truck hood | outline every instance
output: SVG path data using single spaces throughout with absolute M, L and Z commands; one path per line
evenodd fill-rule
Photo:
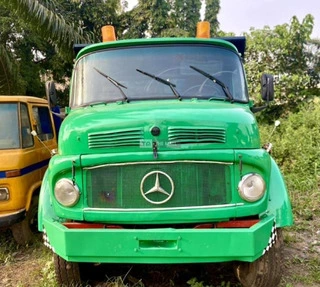
M 158 150 L 171 150 L 175 149 L 184 150 L 194 149 L 198 150 L 215 149 L 248 149 L 260 147 L 259 133 L 255 118 L 246 104 L 233 103 L 220 101 L 209 101 L 193 100 L 187 101 L 164 100 L 160 101 L 151 101 L 124 103 L 100 104 L 76 109 L 71 111 L 62 124 L 59 137 L 59 151 L 60 155 L 135 152 L 142 152 L 156 145 Z

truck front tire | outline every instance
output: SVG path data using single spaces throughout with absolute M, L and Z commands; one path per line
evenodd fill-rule
M 282 271 L 282 255 L 283 239 L 282 235 L 281 230 L 277 229 L 277 238 L 275 244 L 260 258 L 253 262 L 237 262 L 234 268 L 237 277 L 241 284 L 245 287 L 274 287 L 279 285 L 281 279 Z
M 58 283 L 62 286 L 67 287 L 78 287 L 82 286 L 81 283 L 79 264 L 75 262 L 69 262 L 65 260 L 56 254 L 54 254 L 54 261 L 55 271 Z

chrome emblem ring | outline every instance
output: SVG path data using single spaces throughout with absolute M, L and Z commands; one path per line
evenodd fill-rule
M 171 177 L 167 174 L 161 171 L 153 171 L 148 173 L 142 178 L 140 186 L 141 195 L 143 196 L 145 200 L 153 204 L 155 204 L 159 205 L 165 203 L 170 200 L 174 193 L 174 183 Z M 164 195 L 165 199 L 163 200 L 157 201 L 151 200 L 148 196 L 155 193 L 159 193 Z M 145 191 L 145 187 L 144 187 L 146 180 L 151 177 L 151 181 L 154 176 L 154 183 L 153 187 Z M 162 182 L 165 178 L 169 181 L 171 186 L 171 190 L 169 191 L 165 190 L 161 185 L 161 180 Z

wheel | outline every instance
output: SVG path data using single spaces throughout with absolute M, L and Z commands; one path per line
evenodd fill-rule
M 54 258 L 54 263 L 56 276 L 57 280 L 60 285 L 60 286 L 69 287 L 78 287 L 82 286 L 81 283 L 79 264 L 75 262 L 69 262 L 65 260 L 55 253 L 53 256 Z
M 39 198 L 38 196 L 34 196 L 31 201 L 31 203 L 28 211 L 24 220 L 18 223 L 14 224 L 11 228 L 12 233 L 14 238 L 17 243 L 23 245 L 28 243 L 32 241 L 35 232 L 37 232 L 37 224 L 38 204 Z
M 281 230 L 277 230 L 277 236 L 275 244 L 261 257 L 257 260 L 253 262 L 238 262 L 234 267 L 235 273 L 237 277 L 241 284 L 245 287 L 275 287 L 280 283 L 282 271 L 282 249 L 283 241 L 282 234 Z

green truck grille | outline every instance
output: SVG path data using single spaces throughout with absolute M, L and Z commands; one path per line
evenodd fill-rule
M 180 161 L 178 162 L 150 163 L 107 165 L 85 169 L 85 182 L 88 202 L 88 206 L 92 208 L 98 208 L 127 209 L 131 208 L 138 209 L 193 207 L 204 207 L 231 203 L 231 170 L 230 165 L 221 163 L 211 162 L 188 162 Z

